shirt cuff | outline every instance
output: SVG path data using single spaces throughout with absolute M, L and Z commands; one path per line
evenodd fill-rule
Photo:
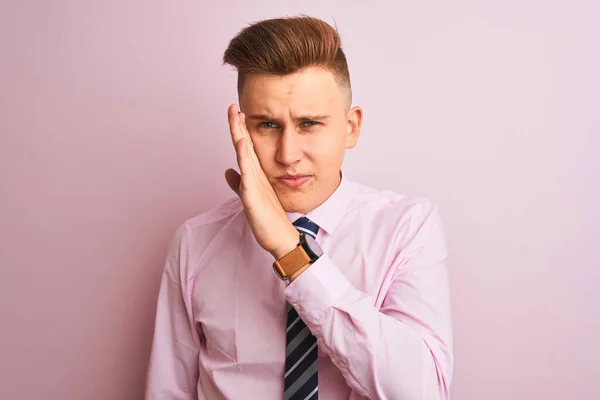
M 324 254 L 313 264 L 289 284 L 285 290 L 286 299 L 296 310 L 306 324 L 317 325 L 321 325 L 329 321 L 333 313 L 331 309 L 335 304 L 351 286 L 350 282 L 347 279 L 328 257 Z

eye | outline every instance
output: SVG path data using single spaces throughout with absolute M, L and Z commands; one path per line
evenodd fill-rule
M 275 123 L 271 122 L 261 122 L 258 126 L 258 128 L 263 129 L 276 129 L 277 127 L 277 125 Z
M 321 125 L 321 123 L 314 121 L 304 121 L 302 124 L 303 127 L 308 127 L 306 128 L 314 127 L 320 125 Z

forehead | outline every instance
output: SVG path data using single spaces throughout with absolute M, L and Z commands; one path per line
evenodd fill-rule
M 287 111 L 310 112 L 321 112 L 343 106 L 342 99 L 342 91 L 333 74 L 329 71 L 318 68 L 312 68 L 285 75 L 251 75 L 246 78 L 240 98 L 241 107 L 246 113 L 253 112 L 267 112 L 274 115 Z

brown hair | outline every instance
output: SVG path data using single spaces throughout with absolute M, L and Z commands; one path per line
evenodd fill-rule
M 263 20 L 247 27 L 231 40 L 223 58 L 223 63 L 231 65 L 238 70 L 238 94 L 241 94 L 245 77 L 251 74 L 265 74 L 284 75 L 293 73 L 308 67 L 320 67 L 330 70 L 337 79 L 339 84 L 347 87 L 350 93 L 351 104 L 351 89 L 349 73 L 346 58 L 341 46 L 341 39 L 336 29 L 327 23 L 319 19 L 305 16 Z

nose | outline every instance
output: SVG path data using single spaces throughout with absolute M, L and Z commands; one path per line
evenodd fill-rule
M 302 158 L 303 151 L 301 145 L 301 139 L 299 134 L 292 129 L 289 128 L 284 130 L 279 137 L 276 158 L 278 162 L 284 165 L 291 166 L 298 163 Z

